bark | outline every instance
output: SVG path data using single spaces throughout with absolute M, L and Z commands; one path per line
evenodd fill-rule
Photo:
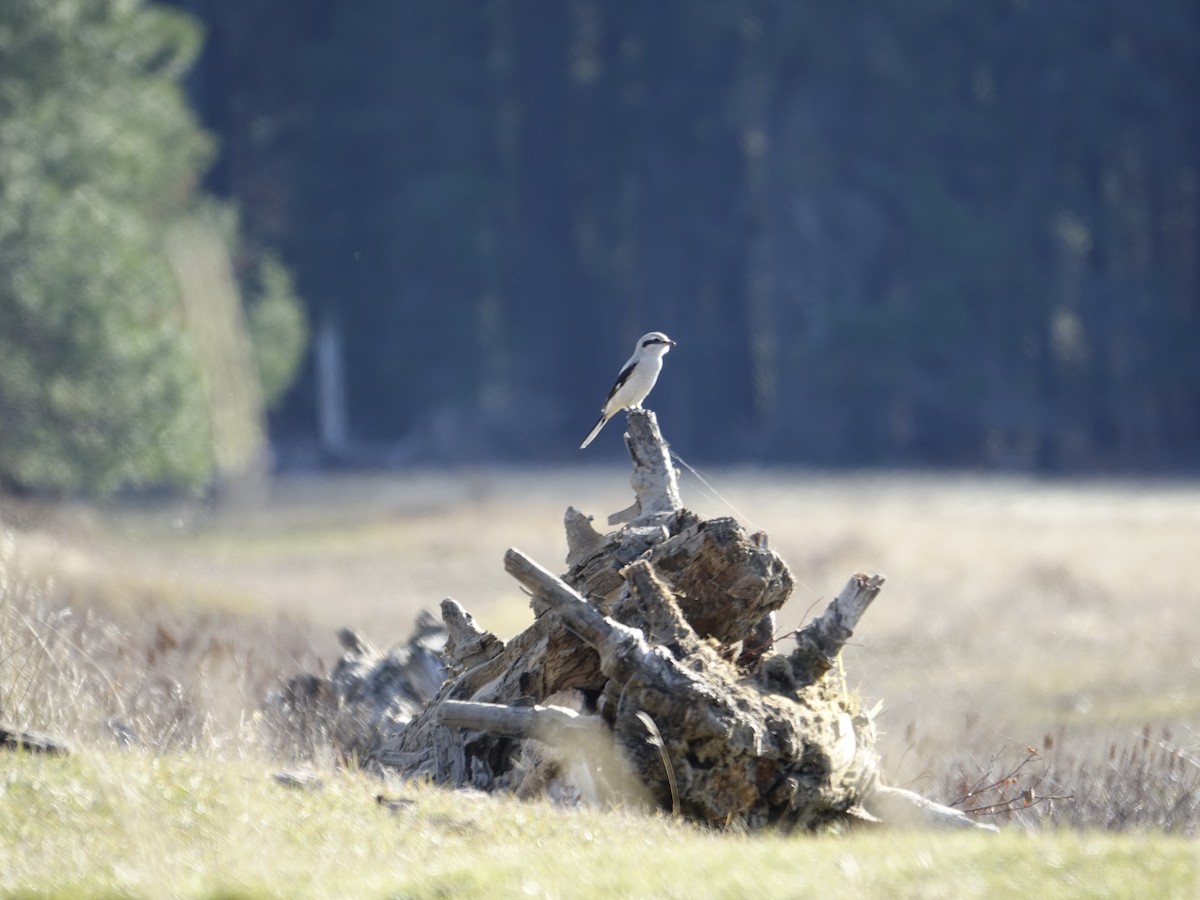
M 662 436 L 654 413 L 646 410 L 630 410 L 627 417 L 626 445 L 634 464 L 631 482 L 635 495 L 635 503 L 627 509 L 609 516 L 608 525 L 615 525 L 625 523 L 635 526 L 655 524 L 668 518 L 683 507 L 678 487 L 676 472 L 671 462 L 669 448 Z
M 882 589 L 885 580 L 881 575 L 871 576 L 859 573 L 853 576 L 822 615 L 799 631 L 796 637 L 797 647 L 792 656 L 797 679 L 810 682 L 832 667 L 845 644 L 852 635 L 858 621 Z

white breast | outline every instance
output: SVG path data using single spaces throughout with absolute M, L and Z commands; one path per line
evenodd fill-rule
M 606 407 L 606 413 L 614 413 L 621 409 L 640 406 L 655 384 L 663 364 L 662 356 L 647 356 L 642 358 L 625 383 L 616 392 Z

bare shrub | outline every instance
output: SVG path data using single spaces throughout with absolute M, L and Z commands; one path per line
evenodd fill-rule
M 973 816 L 1033 829 L 1064 827 L 1111 830 L 1153 829 L 1186 835 L 1200 834 L 1200 762 L 1193 734 L 1190 748 L 1180 744 L 1169 726 L 1156 730 L 1147 724 L 1140 733 L 1118 736 L 1088 736 L 1044 735 L 1040 748 L 1002 749 L 989 755 L 968 750 L 936 764 L 930 764 L 918 779 L 932 796 Z
M 1170 727 L 1164 727 L 1157 733 L 1147 724 L 1140 735 L 1089 742 L 1080 747 L 1048 737 L 1055 781 L 1069 790 L 1073 798 L 1070 803 L 1056 804 L 1049 808 L 1043 818 L 1045 824 L 1112 829 L 1150 828 L 1188 835 L 1200 832 L 1200 758 L 1177 744 Z

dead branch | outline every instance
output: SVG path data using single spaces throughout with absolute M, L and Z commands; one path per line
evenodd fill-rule
M 558 613 L 566 627 L 600 654 L 602 670 L 611 678 L 628 677 L 628 666 L 651 651 L 639 632 L 605 617 L 563 581 L 514 548 L 509 548 L 504 557 L 506 571 L 538 596 Z
M 568 708 L 553 706 L 516 707 L 493 704 L 449 700 L 440 705 L 439 712 L 443 724 L 452 727 L 473 729 L 511 737 L 532 738 L 551 744 L 578 742 L 582 739 L 601 739 L 609 734 L 598 718 L 581 714 Z
M 472 668 L 494 658 L 504 650 L 504 643 L 493 634 L 479 627 L 472 616 L 459 604 L 451 598 L 444 598 L 441 603 L 442 617 L 447 633 L 444 653 L 447 659 L 461 668 Z
M 971 828 L 995 832 L 995 826 L 977 822 L 961 811 L 931 801 L 913 792 L 877 783 L 862 800 L 862 807 L 871 816 L 886 824 L 910 827 Z
M 683 507 L 678 487 L 677 474 L 671 462 L 669 448 L 662 436 L 655 414 L 648 410 L 629 410 L 627 417 L 627 429 L 625 441 L 634 466 L 631 482 L 636 498 L 634 504 L 621 512 L 609 515 L 608 525 L 627 523 L 637 526 L 656 523 L 668 518 Z
M 878 595 L 885 581 L 882 575 L 869 576 L 859 573 L 850 579 L 822 616 L 811 622 L 796 634 L 797 649 L 792 653 L 793 665 L 800 680 L 812 680 L 832 667 L 845 644 L 851 636 L 860 618 Z
M 70 751 L 69 747 L 65 742 L 43 734 L 0 727 L 0 749 L 12 750 L 51 755 L 67 755 Z

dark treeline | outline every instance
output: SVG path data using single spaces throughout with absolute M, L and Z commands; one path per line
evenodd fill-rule
M 1190 466 L 1200 441 L 1200 13 L 1195 0 L 1084 0 L 846 4 L 749 0 L 501 0 L 442 2 L 284 0 L 194 0 L 181 4 L 206 24 L 207 44 L 189 85 L 194 102 L 222 147 L 209 188 L 237 200 L 250 238 L 283 251 L 318 334 L 340 328 L 348 436 L 353 444 L 396 447 L 396 458 L 440 454 L 476 459 L 581 458 L 575 449 L 637 334 L 660 328 L 679 341 L 651 402 L 680 452 L 701 460 L 976 466 L 1085 471 Z M 284 446 L 331 434 L 323 414 L 316 356 L 272 424 Z M 587 459 L 616 451 L 613 439 L 599 441 Z

